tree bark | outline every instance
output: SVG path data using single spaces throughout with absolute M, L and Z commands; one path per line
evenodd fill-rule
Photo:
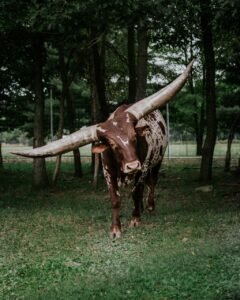
M 58 125 L 57 138 L 61 139 L 63 135 L 64 121 L 64 110 L 65 96 L 67 85 L 67 76 L 64 59 L 64 54 L 63 49 L 61 46 L 59 49 L 59 62 L 61 77 L 62 84 L 62 88 L 59 106 L 59 121 Z M 54 186 L 55 185 L 59 176 L 61 167 L 61 161 L 62 156 L 60 155 L 56 157 L 56 162 L 53 174 L 52 182 Z
M 66 93 L 67 110 L 68 122 L 68 127 L 70 131 L 70 133 L 72 133 L 76 130 L 75 126 L 75 122 L 76 116 L 72 99 L 70 91 L 69 86 L 68 87 Z M 74 150 L 73 149 L 74 163 L 74 176 L 77 177 L 82 177 L 82 171 L 81 156 L 79 148 Z
M 91 109 L 92 123 L 95 124 L 99 122 L 99 118 L 100 119 L 98 114 L 99 108 L 98 96 L 97 87 L 95 83 L 94 70 L 94 65 L 92 60 L 91 60 L 90 64 L 90 68 L 91 80 L 90 78 L 91 84 L 91 99 L 92 97 Z M 96 189 L 98 181 L 99 168 L 100 154 L 96 153 L 92 153 L 92 166 L 93 180 L 93 184 Z
M 100 164 L 101 158 L 100 154 L 95 153 L 94 156 L 94 168 L 93 181 L 93 185 L 96 190 L 98 183 L 98 177 L 100 168 Z
M 205 126 L 205 103 L 203 100 L 201 103 L 201 106 L 199 118 L 199 133 L 197 139 L 197 146 L 196 155 L 202 156 L 203 143 L 203 139 Z M 205 99 L 206 81 L 206 72 L 204 64 L 203 65 L 203 71 L 202 90 L 202 98 Z
M 240 115 L 237 115 L 237 116 L 234 121 L 230 129 L 230 130 L 228 138 L 227 148 L 225 160 L 225 166 L 224 170 L 226 171 L 230 171 L 231 159 L 231 149 L 232 141 L 233 141 L 237 126 L 238 126 L 240 119 Z
M 59 51 L 59 62 L 61 77 L 62 85 L 62 89 L 60 101 L 60 108 L 59 121 L 58 136 L 59 140 L 63 135 L 64 124 L 65 100 L 67 105 L 67 113 L 68 127 L 71 134 L 75 131 L 75 112 L 72 101 L 70 93 L 70 86 L 74 78 L 75 73 L 70 75 L 70 72 L 65 61 L 64 48 L 60 46 Z M 75 149 L 73 152 L 74 160 L 74 177 L 81 177 L 82 173 L 81 158 L 79 149 Z M 55 184 L 60 172 L 61 162 L 61 155 L 57 157 L 56 162 L 55 168 L 53 176 L 53 184 Z
M 195 100 L 193 104 L 194 105 L 193 120 L 195 134 L 196 144 L 196 155 L 199 156 L 202 154 L 203 139 L 204 129 L 204 107 L 203 102 L 202 100 L 200 111 L 199 111 L 197 98 L 195 96 L 195 91 L 192 73 L 188 80 L 189 90 L 189 92 L 194 96 Z M 193 35 L 190 29 L 191 34 L 190 35 L 190 48 L 189 47 L 188 45 L 184 47 L 185 61 L 186 66 L 189 62 L 189 60 L 193 59 L 194 55 L 193 50 Z M 190 12 L 189 18 L 191 22 L 191 10 Z M 191 29 L 192 23 L 192 22 L 188 23 Z M 189 56 L 188 54 L 190 49 L 190 57 Z
M 129 74 L 128 91 L 128 103 L 132 103 L 135 102 L 136 96 L 136 66 L 135 47 L 135 32 L 134 27 L 133 25 L 129 25 L 128 30 L 128 70 Z
M 202 101 L 199 114 L 199 118 L 197 122 L 198 122 L 198 131 L 196 137 L 196 146 L 197 144 L 196 150 L 196 154 L 197 156 L 201 156 L 202 154 L 203 143 L 204 127 L 204 104 Z
M 108 118 L 109 114 L 109 108 L 107 104 L 106 96 L 105 77 L 105 57 L 104 42 L 100 44 L 96 42 L 97 32 L 96 28 L 91 28 L 90 37 L 93 42 L 92 46 L 90 50 L 90 64 L 89 62 L 90 70 L 90 74 L 92 101 L 91 109 L 92 111 L 92 123 L 95 124 L 104 121 Z M 92 168 L 94 176 L 93 181 L 94 186 L 97 187 L 98 176 L 100 168 L 100 154 L 92 154 Z
M 148 53 L 147 48 L 148 50 L 148 33 L 147 26 L 144 24 L 140 24 L 138 28 L 137 35 L 138 44 L 137 65 L 137 82 L 136 101 L 137 101 L 144 98 L 146 95 L 147 75 L 147 71 Z
M 196 100 L 194 103 L 195 111 L 193 115 L 194 125 L 196 140 L 196 155 L 200 156 L 202 153 L 203 140 L 204 126 L 204 105 L 202 101 L 200 111 L 199 113 L 198 104 Z M 189 80 L 189 86 L 190 92 L 193 96 L 195 93 L 192 77 L 190 77 Z
M 203 50 L 205 62 L 206 70 L 206 130 L 206 136 L 203 147 L 202 152 L 202 156 L 200 173 L 200 177 L 201 181 L 206 182 L 210 181 L 212 177 L 212 165 L 214 149 L 216 141 L 217 128 L 216 113 L 216 106 L 215 83 L 215 58 L 213 44 L 212 32 L 212 28 L 211 24 L 212 18 L 211 9 L 209 0 L 200 0 L 201 14 L 201 25 L 203 46 Z
M 91 68 L 92 86 L 94 90 L 95 88 L 95 93 L 94 93 L 98 111 L 96 123 L 97 122 L 105 121 L 108 117 L 109 113 L 109 109 L 106 98 L 105 74 L 105 52 L 104 43 L 98 44 L 101 43 L 96 41 L 97 32 L 92 28 L 91 33 L 91 37 L 94 42 L 92 46 L 90 51 L 91 53 Z
M 39 147 L 44 145 L 44 99 L 42 79 L 43 59 L 44 47 L 44 43 L 41 37 L 38 34 L 32 41 L 34 61 L 34 78 L 35 100 L 35 104 L 34 127 L 34 134 L 33 147 Z M 48 181 L 46 169 L 45 158 L 35 158 L 33 165 L 33 188 L 40 189 L 48 186 Z
M 2 150 L 2 144 L 0 141 L 0 168 L 3 168 L 3 163 Z

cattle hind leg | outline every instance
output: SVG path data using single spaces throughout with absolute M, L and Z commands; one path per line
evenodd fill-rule
M 160 163 L 151 169 L 146 179 L 146 184 L 148 187 L 147 203 L 146 210 L 151 213 L 155 211 L 155 204 L 154 197 L 155 187 L 157 183 L 159 170 L 161 165 L 161 161 Z

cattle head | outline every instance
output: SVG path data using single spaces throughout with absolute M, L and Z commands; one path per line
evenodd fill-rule
M 101 140 L 101 144 L 93 147 L 93 152 L 98 153 L 111 149 L 116 161 L 120 164 L 121 170 L 125 173 L 133 173 L 141 169 L 141 164 L 137 156 L 136 149 L 136 133 L 135 126 L 138 120 L 131 114 L 125 110 L 130 106 L 122 105 L 112 114 L 106 122 L 100 123 L 97 127 L 97 135 L 100 142 Z
M 183 73 L 171 83 L 164 88 L 154 94 L 139 101 L 129 106 L 125 105 L 120 106 L 105 122 L 95 125 L 83 128 L 62 139 L 53 142 L 45 146 L 20 152 L 13 152 L 15 154 L 27 157 L 47 157 L 54 156 L 68 152 L 87 144 L 94 142 L 100 143 L 92 150 L 98 153 L 111 149 L 114 154 L 115 158 L 121 165 L 122 171 L 125 173 L 134 173 L 142 167 L 136 152 L 136 125 L 139 120 L 151 112 L 164 105 L 178 93 L 184 85 L 191 71 L 194 60 L 187 67 Z

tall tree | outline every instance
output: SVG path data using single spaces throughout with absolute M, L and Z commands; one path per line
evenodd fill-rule
M 107 103 L 106 95 L 105 74 L 105 49 L 104 42 L 105 38 L 102 32 L 97 29 L 96 27 L 92 27 L 90 31 L 90 40 L 91 46 L 90 50 L 91 72 L 91 79 L 93 90 L 95 90 L 94 94 L 96 98 L 95 99 L 97 103 L 98 110 L 99 110 L 97 118 L 98 118 L 97 122 L 105 120 L 109 114 L 109 109 Z
M 3 163 L 2 150 L 2 144 L 0 140 L 0 169 L 3 168 Z
M 102 36 L 103 39 L 100 39 L 101 32 L 98 31 L 96 27 L 92 27 L 90 31 L 90 40 L 92 45 L 90 49 L 90 55 L 89 64 L 91 88 L 92 102 L 92 120 L 93 124 L 98 123 L 108 118 L 109 112 L 109 108 L 107 104 L 106 96 L 105 75 L 105 52 L 104 41 L 105 37 Z M 94 184 L 96 188 L 99 170 L 100 162 L 100 155 L 97 153 L 93 154 Z
M 148 55 L 148 30 L 146 22 L 140 22 L 137 32 L 138 47 L 137 58 L 137 83 L 136 100 L 140 100 L 146 96 L 147 75 Z
M 76 121 L 76 115 L 75 110 L 72 99 L 70 90 L 68 87 L 66 95 L 67 110 L 68 124 L 70 132 L 71 133 L 73 133 L 76 129 L 76 125 L 75 127 Z M 81 177 L 82 175 L 81 155 L 79 148 L 73 150 L 74 162 L 74 176 L 77 177 Z
M 127 44 L 128 64 L 129 79 L 128 86 L 128 102 L 131 103 L 135 101 L 136 97 L 136 66 L 135 39 L 135 29 L 133 24 L 131 24 L 128 26 L 127 37 Z
M 59 102 L 59 121 L 58 125 L 57 138 L 61 139 L 63 135 L 64 125 L 64 109 L 66 94 L 66 86 L 67 82 L 65 66 L 64 57 L 63 47 L 59 47 L 59 59 L 60 75 L 62 83 L 62 88 L 60 97 Z M 59 176 L 60 172 L 61 165 L 62 155 L 60 155 L 56 157 L 56 162 L 53 174 L 53 185 L 56 185 L 57 180 Z
M 200 179 L 204 182 L 208 182 L 212 177 L 212 165 L 214 149 L 216 141 L 217 130 L 216 109 L 215 77 L 215 58 L 213 42 L 212 23 L 212 13 L 211 4 L 210 0 L 200 0 L 201 16 L 201 21 L 202 39 L 203 45 L 204 61 L 206 69 L 206 88 L 205 92 L 206 100 L 206 136 L 203 147 L 202 152 L 202 156 L 200 174 Z
M 35 98 L 35 106 L 34 129 L 34 138 L 33 147 L 39 147 L 44 145 L 44 102 L 43 85 L 42 78 L 43 74 L 44 54 L 44 41 L 41 35 L 35 34 L 32 40 L 33 57 L 34 67 L 34 76 Z M 35 158 L 33 166 L 33 184 L 34 188 L 42 188 L 48 186 L 48 181 L 46 169 L 45 158 Z

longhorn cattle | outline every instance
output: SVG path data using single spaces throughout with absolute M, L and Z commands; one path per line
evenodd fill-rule
M 134 181 L 134 186 L 132 194 L 134 205 L 130 226 L 136 226 L 140 224 L 140 216 L 143 196 L 144 184 L 148 185 L 147 210 L 150 212 L 154 211 L 155 206 L 154 201 L 154 191 L 157 180 L 159 170 L 168 141 L 166 124 L 161 114 L 157 109 L 164 105 L 176 95 L 182 88 L 191 72 L 193 60 L 187 67 L 183 73 L 171 83 L 156 93 L 137 102 L 131 105 L 122 105 L 115 110 L 105 122 L 95 125 L 83 128 L 60 140 L 55 141 L 42 147 L 15 153 L 14 154 L 33 158 L 54 156 L 65 153 L 82 146 L 90 143 L 97 142 L 97 145 L 93 146 L 93 152 L 97 153 L 101 153 L 104 174 L 112 203 L 112 222 L 110 235 L 117 238 L 121 236 L 121 225 L 119 217 L 120 201 L 119 187 Z

